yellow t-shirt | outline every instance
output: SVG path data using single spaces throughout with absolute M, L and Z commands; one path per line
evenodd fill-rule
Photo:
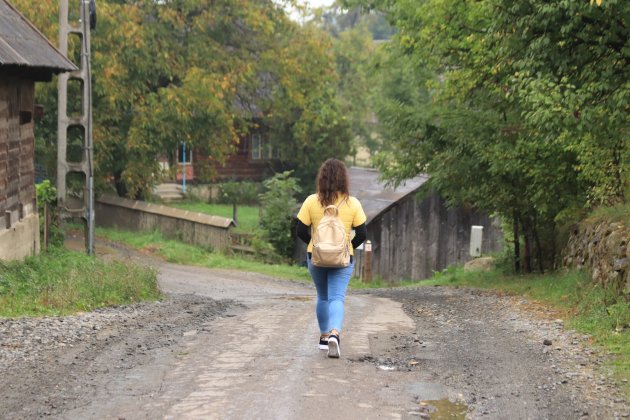
M 350 242 L 351 241 L 350 234 L 353 227 L 357 227 L 366 222 L 366 216 L 358 199 L 354 197 L 350 196 L 344 203 L 339 206 L 339 216 L 345 227 L 351 255 L 353 255 L 353 248 Z M 313 231 L 316 229 L 324 214 L 324 209 L 319 202 L 317 194 L 311 194 L 304 202 L 297 216 L 298 219 L 307 226 L 311 225 Z M 312 241 L 308 243 L 307 252 L 312 252 Z M 338 205 L 344 199 L 340 196 L 333 205 Z

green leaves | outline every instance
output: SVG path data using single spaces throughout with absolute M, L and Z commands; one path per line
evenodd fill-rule
M 131 2 L 104 0 L 99 3 L 99 26 L 91 35 L 92 46 L 95 164 L 98 181 L 102 188 L 113 184 L 121 196 L 142 197 L 163 175 L 159 160 L 167 160 L 172 166 L 178 145 L 183 142 L 198 155 L 197 165 L 211 178 L 213 166 L 224 164 L 239 140 L 255 129 L 263 133 L 276 150 L 288 151 L 281 157 L 284 168 L 297 168 L 304 179 L 314 175 L 320 162 L 330 154 L 342 158 L 349 152 L 351 136 L 335 87 L 338 80 L 330 37 L 313 25 L 300 26 L 289 20 L 281 7 L 273 0 L 184 0 L 165 1 L 143 0 Z M 51 85 L 38 90 L 49 110 L 43 125 L 38 128 L 38 143 L 44 140 L 47 146 L 38 146 L 39 154 L 53 169 L 55 157 L 47 145 L 55 143 L 56 129 L 55 103 L 56 89 Z M 27 0 L 16 0 L 17 6 L 54 41 L 57 37 L 57 3 L 40 1 L 36 7 Z
M 544 253 L 552 253 L 556 220 L 564 218 L 568 210 L 590 204 L 607 203 L 624 200 L 629 190 L 630 144 L 627 140 L 630 90 L 630 60 L 624 46 L 629 34 L 625 17 L 630 16 L 630 3 L 610 0 L 601 8 L 569 0 L 551 3 L 540 0 L 487 0 L 476 2 L 463 2 L 456 0 L 430 0 L 418 3 L 407 0 L 346 1 L 380 8 L 399 31 L 392 42 L 377 53 L 376 64 L 378 85 L 374 100 L 384 146 L 376 161 L 385 176 L 395 183 L 424 171 L 431 175 L 431 186 L 438 189 L 452 204 L 467 203 L 514 221 L 523 235 L 528 256 L 535 241 L 540 262 Z
M 283 257 L 291 257 L 295 243 L 292 233 L 292 224 L 293 218 L 296 213 L 297 201 L 295 197 L 301 190 L 298 184 L 298 180 L 292 176 L 292 171 L 286 171 L 277 174 L 273 177 L 264 181 L 265 192 L 260 195 L 261 208 L 260 225 L 264 233 L 264 238 L 267 242 L 271 243 L 278 254 Z

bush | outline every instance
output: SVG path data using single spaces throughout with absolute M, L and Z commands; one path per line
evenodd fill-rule
M 292 171 L 285 171 L 263 182 L 266 191 L 260 195 L 261 209 L 260 225 L 262 229 L 264 239 L 271 244 L 279 255 L 288 258 L 292 256 L 294 248 L 294 238 L 291 231 L 292 223 L 297 205 L 297 201 L 295 197 L 301 190 L 298 184 L 298 179 L 291 176 Z

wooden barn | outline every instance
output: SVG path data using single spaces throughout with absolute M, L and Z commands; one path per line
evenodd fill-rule
M 395 189 L 389 188 L 378 180 L 379 174 L 375 169 L 349 168 L 351 183 L 351 193 L 361 201 L 367 216 L 368 240 L 372 241 L 372 265 L 373 275 L 393 282 L 400 280 L 418 280 L 432 277 L 434 272 L 442 270 L 451 265 L 460 265 L 473 258 L 469 254 L 471 229 L 473 225 L 483 226 L 483 234 L 482 253 L 496 252 L 502 250 L 502 234 L 494 219 L 471 208 L 448 209 L 438 194 L 421 191 L 423 185 L 429 178 L 425 176 L 417 176 Z M 363 267 L 362 252 L 358 251 L 355 275 L 361 276 Z
M 350 181 L 350 193 L 361 201 L 367 217 L 368 240 L 372 242 L 372 275 L 393 282 L 400 280 L 419 280 L 432 277 L 434 272 L 442 270 L 449 266 L 462 264 L 471 259 L 469 254 L 470 244 L 471 226 L 476 225 L 483 226 L 483 234 L 482 253 L 496 252 L 502 250 L 502 233 L 492 218 L 471 208 L 448 209 L 439 195 L 422 191 L 423 184 L 429 179 L 425 176 L 419 176 L 409 180 L 397 188 L 390 188 L 378 180 L 379 172 L 373 169 L 350 167 L 349 171 Z M 359 249 L 356 253 L 355 276 L 363 276 L 363 252 Z M 296 257 L 300 262 L 305 259 L 306 248 L 298 238 Z
M 24 16 L 5 0 L 0 0 L 0 260 L 19 259 L 39 252 L 39 225 L 34 184 L 35 180 L 34 159 L 34 101 L 35 81 L 51 81 L 52 75 L 62 72 L 76 70 L 76 66 L 61 54 Z

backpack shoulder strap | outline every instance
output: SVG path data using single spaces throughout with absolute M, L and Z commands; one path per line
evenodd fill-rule
M 334 205 L 329 205 L 324 208 L 324 215 L 337 215 L 339 207 Z
M 349 197 L 347 196 L 345 197 L 344 198 L 344 199 L 340 201 L 340 202 L 336 207 L 337 211 L 343 203 L 347 201 Z

